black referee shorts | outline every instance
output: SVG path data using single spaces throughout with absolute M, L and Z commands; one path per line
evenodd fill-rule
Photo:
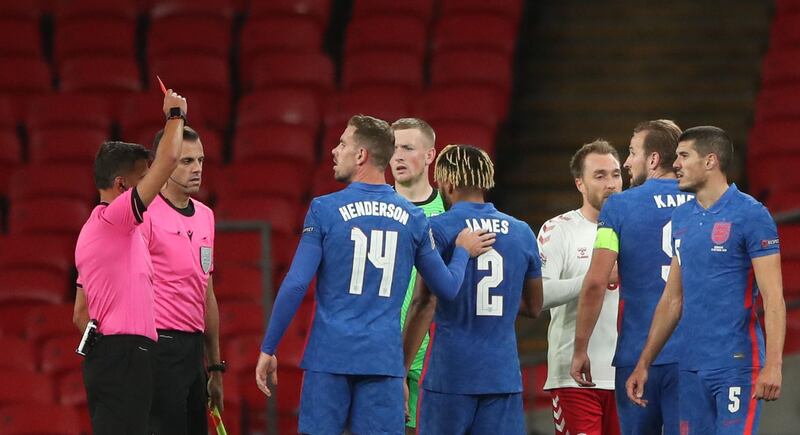
M 153 372 L 154 342 L 147 337 L 136 335 L 107 335 L 99 338 L 93 349 L 87 355 L 83 363 L 83 374 L 92 426 L 94 435 L 143 435 L 148 434 L 148 423 L 153 391 Z
M 206 375 L 204 365 L 204 343 L 203 334 L 169 330 L 158 330 L 159 340 L 155 347 L 155 379 L 153 401 L 150 420 L 152 433 L 158 435 L 208 435 Z

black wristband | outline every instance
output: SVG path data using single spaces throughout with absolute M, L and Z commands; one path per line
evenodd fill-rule
M 166 119 L 168 120 L 177 119 L 183 119 L 185 124 L 186 123 L 187 123 L 186 113 L 179 107 L 172 107 L 170 109 Z
M 225 373 L 227 369 L 227 365 L 226 361 L 222 360 L 219 364 L 214 364 L 210 365 L 207 367 L 207 371 L 210 372 L 218 371 L 222 373 Z

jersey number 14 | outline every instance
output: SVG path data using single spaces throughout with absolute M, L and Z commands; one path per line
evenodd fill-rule
M 358 295 L 362 294 L 366 261 L 370 261 L 374 267 L 383 271 L 378 294 L 382 297 L 390 297 L 396 256 L 398 235 L 396 231 L 371 230 L 369 244 L 367 237 L 361 229 L 353 227 L 351 231 L 351 239 L 354 243 L 354 251 L 349 293 Z

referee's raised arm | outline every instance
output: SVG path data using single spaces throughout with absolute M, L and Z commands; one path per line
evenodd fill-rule
M 164 97 L 163 110 L 166 117 L 166 123 L 163 135 L 158 145 L 155 158 L 146 174 L 137 186 L 136 190 L 144 206 L 148 206 L 159 192 L 161 188 L 175 169 L 179 160 L 183 138 L 183 128 L 186 120 L 187 102 L 185 98 L 169 89 Z

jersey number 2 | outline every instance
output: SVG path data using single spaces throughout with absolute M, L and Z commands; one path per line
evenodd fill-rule
M 398 233 L 394 231 L 371 230 L 369 244 L 367 237 L 360 228 L 351 228 L 351 239 L 354 243 L 354 251 L 349 293 L 358 295 L 362 294 L 365 269 L 367 259 L 372 263 L 374 267 L 383 270 L 378 295 L 384 297 L 390 297 L 396 256 Z
M 489 290 L 498 286 L 503 280 L 503 258 L 496 250 L 492 249 L 487 252 L 477 257 L 477 269 L 483 271 L 490 271 L 490 275 L 485 277 L 478 282 L 477 287 L 477 292 L 476 315 L 481 316 L 503 316 L 503 296 L 499 295 L 490 296 Z

